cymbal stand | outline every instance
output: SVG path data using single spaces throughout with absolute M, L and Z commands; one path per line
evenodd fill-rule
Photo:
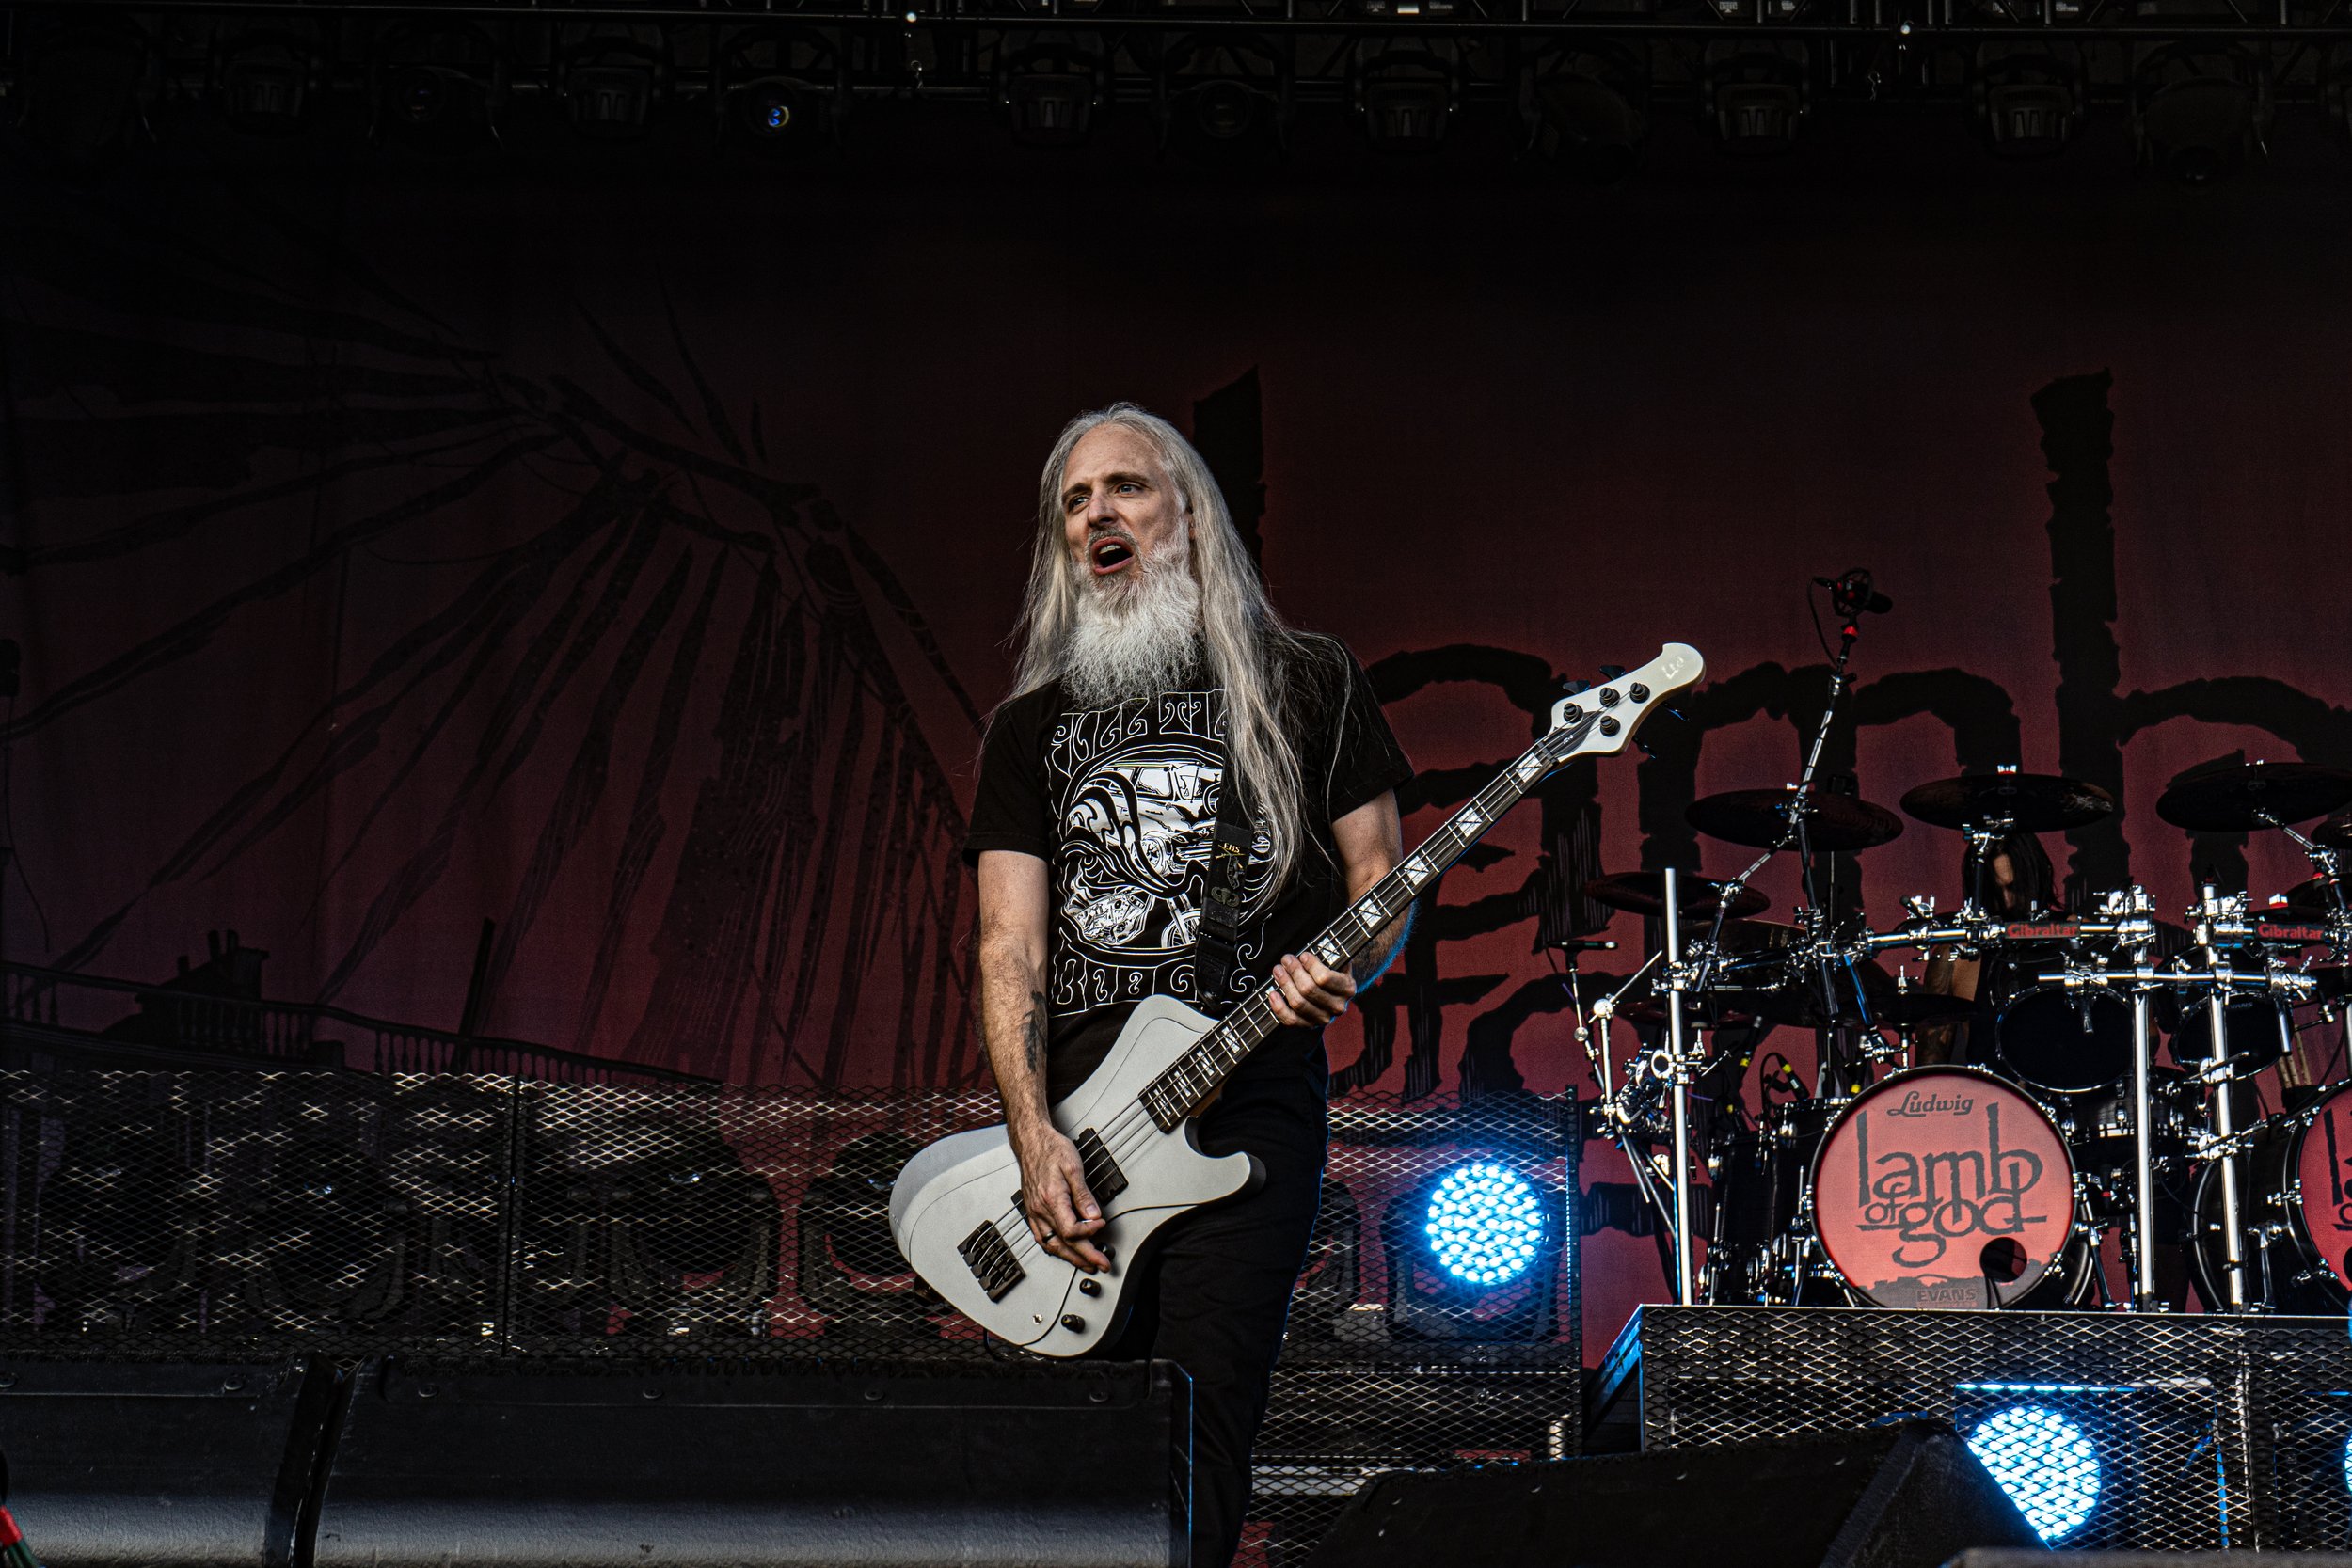
M 1689 976 L 1684 969 L 1680 924 L 1679 875 L 1671 865 L 1663 870 L 1665 969 L 1668 985 L 1668 1070 L 1671 1089 L 1673 1156 L 1673 1191 L 1677 1303 L 1687 1306 L 1696 1303 L 1692 1217 L 1691 1084 L 1692 1075 L 1687 1050 L 1685 1006 Z

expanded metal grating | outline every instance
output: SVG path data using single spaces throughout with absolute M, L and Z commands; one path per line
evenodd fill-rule
M 887 1227 L 888 1186 L 906 1159 L 931 1138 L 996 1118 L 989 1093 L 834 1095 L 689 1085 L 549 1083 L 488 1075 L 208 1071 L 0 1073 L 0 1339 L 7 1347 L 135 1357 L 405 1354 L 449 1358 L 1020 1359 L 946 1309 L 904 1269 Z M 1569 1454 L 1578 1449 L 1580 1364 L 1574 1102 L 1509 1095 L 1470 1103 L 1359 1095 L 1334 1105 L 1330 1173 L 1267 1423 L 1246 1560 L 1276 1565 L 1305 1552 L 1363 1476 L 1382 1468 Z M 1430 1193 L 1447 1173 L 1469 1168 L 1516 1206 L 1510 1245 L 1479 1266 L 1509 1276 L 1472 1286 L 1447 1275 L 1426 1242 Z
M 1994 1473 L 2016 1480 L 2021 1505 L 2058 1546 L 2117 1549 L 2343 1549 L 2347 1530 L 2347 1441 L 2352 1439 L 2352 1345 L 2342 1321 L 2173 1314 L 1920 1312 L 1836 1308 L 1643 1307 L 1604 1364 L 1600 1398 L 1612 1412 L 1636 1411 L 1645 1448 L 1675 1448 L 1851 1429 L 1908 1415 L 1950 1420 Z

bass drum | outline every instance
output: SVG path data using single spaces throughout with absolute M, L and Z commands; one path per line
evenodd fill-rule
M 2282 1313 L 2342 1315 L 2352 1299 L 2352 1086 L 2344 1085 L 2297 1116 L 2267 1117 L 2252 1133 L 2250 1153 L 2241 1158 L 2241 1224 L 2245 1233 L 2248 1299 Z M 2190 1258 L 2197 1291 L 2209 1310 L 2227 1299 L 2218 1164 L 2209 1163 L 2199 1174 L 2191 1199 L 2198 1220 Z
M 1997 1054 L 2018 1078 L 2040 1088 L 2075 1094 L 2108 1087 L 2131 1074 L 2133 1061 L 2132 1006 L 2121 996 L 2106 990 L 2043 985 L 2022 990 L 1997 1011 L 1995 1026 Z
M 1874 1085 L 1850 1103 L 1825 1138 L 1812 1174 L 1813 1212 L 1820 1244 L 1851 1290 L 1867 1303 L 1891 1307 L 1979 1309 L 2017 1305 L 2060 1265 L 2074 1233 L 2074 1172 L 2065 1142 L 2042 1110 L 2017 1087 L 1977 1069 L 1931 1067 L 1898 1074 Z

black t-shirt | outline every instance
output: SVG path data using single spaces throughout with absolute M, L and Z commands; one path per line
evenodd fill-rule
M 1100 1064 L 1135 1005 L 1152 994 L 1195 1002 L 1194 952 L 1225 762 L 1223 693 L 1197 678 L 1184 689 L 1099 709 L 1075 710 L 1058 683 L 1009 701 L 991 721 L 964 855 L 971 862 L 985 850 L 1025 851 L 1049 863 L 1053 900 L 1047 978 L 1049 1098 L 1066 1095 Z M 1329 823 L 1410 780 L 1411 770 L 1359 664 L 1338 641 L 1316 638 L 1294 678 L 1290 705 L 1311 835 L 1287 885 L 1269 901 L 1270 852 L 1262 833 L 1240 880 L 1248 913 L 1236 944 L 1235 989 L 1264 981 L 1279 958 L 1303 949 L 1347 902 Z M 1298 1069 L 1314 1035 L 1285 1029 L 1263 1044 L 1233 1077 Z

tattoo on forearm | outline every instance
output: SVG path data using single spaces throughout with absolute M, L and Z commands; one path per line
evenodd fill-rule
M 1046 1053 L 1047 1002 L 1042 991 L 1032 990 L 1030 997 L 1031 1006 L 1025 1028 L 1025 1050 L 1026 1064 L 1032 1073 L 1041 1071 Z

